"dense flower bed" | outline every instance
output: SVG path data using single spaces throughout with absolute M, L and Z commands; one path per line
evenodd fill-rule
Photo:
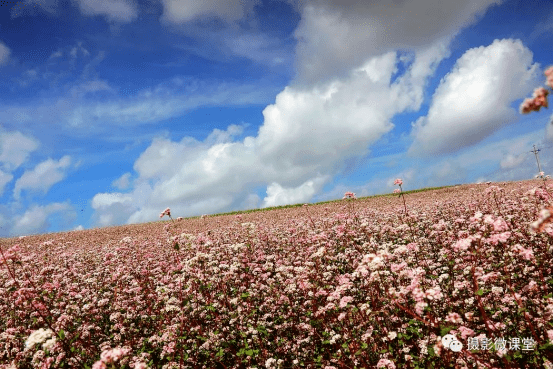
M 361 199 L 346 195 L 342 202 L 226 217 L 214 217 L 117 228 L 3 240 L 0 276 L 0 364 L 0 368 L 149 368 L 357 368 L 542 367 L 552 362 L 552 219 L 531 229 L 532 222 L 549 214 L 541 209 L 552 203 L 552 181 L 537 180 L 507 184 L 475 185 L 405 195 L 404 202 L 396 197 Z M 459 353 L 443 346 L 442 336 L 451 333 L 464 345 Z

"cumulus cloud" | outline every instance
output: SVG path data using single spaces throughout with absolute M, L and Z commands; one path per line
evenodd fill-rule
M 407 153 L 414 155 L 432 155 L 450 153 L 478 143 L 499 129 L 519 118 L 519 113 L 509 105 L 513 102 L 526 96 L 538 83 L 539 65 L 532 62 L 532 53 L 518 40 L 505 39 L 507 40 L 495 40 L 491 45 L 468 50 L 456 63 L 451 72 L 444 77 L 435 92 L 427 116 L 420 117 L 413 126 L 414 142 Z
M 463 28 L 471 24 L 493 4 L 502 2 L 497 0 L 479 0 L 446 2 L 439 0 L 420 0 L 396 2 L 384 1 L 367 2 L 335 0 L 318 0 L 306 2 L 300 0 L 295 2 L 302 16 L 300 23 L 294 34 L 298 41 L 297 50 L 298 82 L 312 84 L 347 74 L 351 69 L 357 67 L 370 57 L 383 54 L 392 50 L 405 49 L 418 49 L 456 35 Z
M 263 111 L 264 121 L 256 137 L 247 137 L 240 141 L 234 141 L 242 131 L 242 126 L 230 125 L 226 131 L 215 130 L 202 142 L 186 136 L 178 142 L 157 136 L 135 162 L 134 169 L 138 176 L 134 183 L 134 188 L 130 193 L 99 194 L 94 197 L 93 206 L 96 210 L 95 220 L 101 223 L 110 221 L 132 223 L 150 221 L 159 215 L 161 207 L 171 207 L 172 211 L 180 216 L 189 216 L 203 213 L 227 211 L 255 203 L 265 207 L 279 205 L 289 202 L 307 202 L 335 175 L 342 170 L 351 158 L 367 154 L 370 146 L 395 126 L 389 121 L 396 114 L 407 109 L 418 109 L 421 103 L 426 80 L 434 71 L 438 63 L 446 54 L 444 45 L 440 43 L 415 53 L 405 73 L 391 84 L 391 75 L 397 71 L 397 63 L 402 62 L 394 51 L 369 60 L 346 78 L 315 87 L 307 88 L 288 87 L 276 96 L 276 100 Z M 262 202 L 251 193 L 259 187 L 266 187 L 266 195 Z
M 68 203 L 52 203 L 45 206 L 34 205 L 27 210 L 23 215 L 14 217 L 14 222 L 9 234 L 13 236 L 26 235 L 44 233 L 49 228 L 51 224 L 50 222 L 53 215 L 60 214 L 65 224 L 69 222 L 76 217 L 75 216 L 73 209 Z
M 270 184 L 267 189 L 267 195 L 264 199 L 262 208 L 293 204 L 303 203 L 310 200 L 314 195 L 321 190 L 325 182 L 329 180 L 329 176 L 323 176 L 305 182 L 296 188 L 284 188 L 276 182 Z
M 29 189 L 36 190 L 41 190 L 45 195 L 53 185 L 63 180 L 65 176 L 65 169 L 71 164 L 71 157 L 66 155 L 58 161 L 51 159 L 49 159 L 40 163 L 31 171 L 25 171 L 21 177 L 16 181 L 14 191 L 14 197 L 17 201 L 20 196 L 21 190 Z
M 258 0 L 231 0 L 227 1 L 211 0 L 198 1 L 192 0 L 162 0 L 163 9 L 162 20 L 171 23 L 180 23 L 187 22 L 199 17 L 203 17 L 216 16 L 228 22 L 242 19 L 247 14 L 252 12 L 255 5 L 261 2 Z
M 29 157 L 31 152 L 37 150 L 40 144 L 36 139 L 24 135 L 18 131 L 11 132 L 1 132 L 0 137 L 0 164 L 1 162 L 5 171 L 13 171 L 26 161 Z
M 130 184 L 130 180 L 131 173 L 126 173 L 116 180 L 112 182 L 111 186 L 123 190 L 128 188 Z

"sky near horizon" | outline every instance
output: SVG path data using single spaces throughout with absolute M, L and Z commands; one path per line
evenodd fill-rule
M 542 170 L 552 176 L 552 95 L 548 96 L 549 108 L 522 116 L 518 106 L 538 87 L 545 85 L 544 71 L 553 60 L 553 2 L 450 0 L 377 1 L 325 0 L 138 0 L 43 0 L 18 2 L 0 1 L 0 238 L 156 221 L 167 206 L 174 218 L 342 198 L 347 190 L 363 196 L 393 192 L 395 178 L 403 178 L 403 190 L 467 183 L 532 179 L 538 172 L 533 146 L 537 146 Z

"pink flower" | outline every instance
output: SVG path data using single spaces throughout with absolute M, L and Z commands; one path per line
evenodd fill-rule
M 165 215 L 169 215 L 167 216 L 171 217 L 170 212 L 170 208 L 166 208 L 160 215 L 160 219 L 161 218 Z
M 105 363 L 114 363 L 118 361 L 129 353 L 130 350 L 126 348 L 113 348 L 115 349 L 106 350 L 101 353 L 101 361 Z
M 394 363 L 387 359 L 381 359 L 377 364 L 377 368 L 382 368 L 395 369 L 396 367 Z
M 340 306 L 342 308 L 346 307 L 349 302 L 353 301 L 353 297 L 349 296 L 344 296 L 340 301 L 339 307 Z
M 458 329 L 458 330 L 460 333 L 463 340 L 465 340 L 468 336 L 472 336 L 476 333 L 473 330 L 468 328 L 464 326 L 460 326 Z
M 473 239 L 471 238 L 467 238 L 459 240 L 453 246 L 454 251 L 461 251 L 466 250 L 471 246 Z
M 396 189 L 392 192 L 396 194 L 401 192 L 400 189 Z
M 391 271 L 395 273 L 403 269 L 407 266 L 407 263 L 405 262 L 403 262 L 399 264 L 391 264 Z
M 343 198 L 343 199 L 350 198 L 356 199 L 356 197 L 355 193 L 351 192 L 346 192 Z
M 394 185 L 402 185 L 403 183 L 402 179 L 398 179 L 400 178 L 396 179 L 394 182 Z
M 499 242 L 504 243 L 510 238 L 511 234 L 511 232 L 502 232 L 504 233 L 494 234 L 486 240 L 489 242 L 493 245 L 497 245 L 498 243 Z
M 98 361 L 93 364 L 92 369 L 106 369 L 107 367 L 105 363 L 101 360 Z
M 552 210 L 552 206 L 550 206 L 545 209 L 542 209 L 539 214 L 539 219 L 538 219 L 532 223 L 531 224 L 531 229 L 536 232 L 542 232 L 548 225 L 552 225 L 552 221 L 554 213 Z
M 545 88 L 541 87 L 534 90 L 533 98 L 526 98 L 523 102 L 520 107 L 520 113 L 526 114 L 532 111 L 539 111 L 541 107 L 548 107 L 547 99 L 546 98 L 549 93 Z
M 533 252 L 531 249 L 524 249 L 521 251 L 521 255 L 522 255 L 524 259 L 529 260 L 530 260 L 534 257 Z
M 440 291 L 440 287 L 435 287 L 430 289 L 425 292 L 425 297 L 431 300 L 435 299 L 436 300 L 440 299 L 444 296 L 443 295 Z
M 446 321 L 451 322 L 457 324 L 461 324 L 462 322 L 461 316 L 457 313 L 449 313 L 447 317 L 446 316 Z

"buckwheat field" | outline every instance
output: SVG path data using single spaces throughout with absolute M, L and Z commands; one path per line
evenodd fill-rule
M 238 214 L 164 220 L 150 223 L 1 240 L 0 305 L 0 368 L 477 368 L 527 368 L 552 367 L 552 278 L 553 262 L 552 219 L 552 180 L 465 185 L 426 191 L 360 198 L 349 192 L 339 201 Z

